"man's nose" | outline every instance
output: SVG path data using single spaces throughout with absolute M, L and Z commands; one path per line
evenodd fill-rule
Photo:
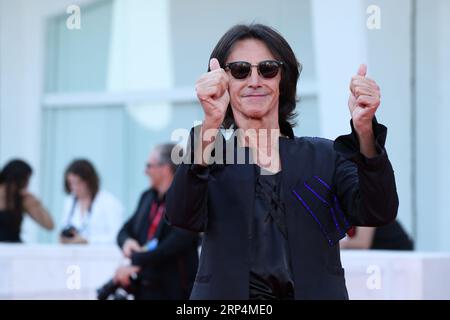
M 252 66 L 251 73 L 248 79 L 248 83 L 249 87 L 260 87 L 261 85 L 262 78 L 259 74 L 256 66 Z

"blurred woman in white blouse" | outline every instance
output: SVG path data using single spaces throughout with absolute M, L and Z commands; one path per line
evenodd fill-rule
M 65 202 L 62 224 L 63 228 L 60 237 L 60 242 L 66 244 L 115 244 L 115 240 L 122 223 L 124 210 L 122 204 L 112 194 L 100 189 L 100 181 L 97 173 L 93 165 L 88 160 L 75 160 L 67 167 L 64 177 L 64 186 L 68 196 Z

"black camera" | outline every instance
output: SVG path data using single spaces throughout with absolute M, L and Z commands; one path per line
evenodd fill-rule
M 127 289 L 121 288 L 120 284 L 116 284 L 112 279 L 104 285 L 97 290 L 97 300 L 107 300 L 111 297 L 114 300 L 128 300 L 128 295 L 131 294 L 135 291 L 138 284 L 138 279 L 137 275 L 135 275 L 130 277 L 130 285 Z
M 116 292 L 120 287 L 121 286 L 117 284 L 112 280 L 111 280 L 101 287 L 102 288 L 97 289 L 97 299 L 100 300 L 106 300 L 112 295 L 114 295 L 113 299 L 115 300 L 126 300 L 126 296 L 125 299 L 124 299 L 120 296 L 116 296 Z
M 61 236 L 66 238 L 70 238 L 74 237 L 77 232 L 78 232 L 76 228 L 72 226 L 67 226 L 69 227 L 64 228 L 61 233 Z

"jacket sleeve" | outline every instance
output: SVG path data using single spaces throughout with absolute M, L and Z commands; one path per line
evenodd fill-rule
M 178 229 L 174 227 L 170 227 L 172 229 L 168 235 L 158 245 L 155 250 L 137 253 L 132 254 L 131 259 L 132 264 L 136 266 L 155 265 L 163 264 L 168 261 L 176 257 L 186 251 L 194 247 L 197 243 L 197 235 L 185 230 Z
M 117 242 L 120 248 L 122 248 L 125 241 L 129 238 L 137 239 L 137 235 L 134 234 L 133 227 L 135 225 L 139 210 L 140 207 L 146 194 L 146 192 L 144 192 L 141 196 L 137 207 L 134 213 L 126 222 L 122 227 L 119 232 L 117 236 Z
M 336 160 L 336 167 L 334 179 L 339 202 L 343 207 L 343 212 L 345 212 L 350 224 L 357 226 L 369 226 L 376 227 L 385 225 L 395 220 L 397 214 L 399 203 L 393 169 L 388 157 L 385 147 L 385 142 L 387 134 L 387 128 L 379 123 L 374 117 L 373 125 L 377 154 L 374 158 L 368 158 L 361 154 L 360 149 L 359 141 L 352 122 L 351 123 L 352 133 L 338 138 L 334 141 L 334 148 L 337 153 Z
M 194 140 L 198 141 L 198 131 L 194 128 L 191 132 L 186 154 L 182 164 L 178 168 L 176 172 L 171 186 L 166 196 L 166 217 L 169 224 L 182 228 L 196 232 L 201 232 L 205 230 L 207 221 L 208 182 L 210 174 L 210 167 L 194 164 L 193 152 Z

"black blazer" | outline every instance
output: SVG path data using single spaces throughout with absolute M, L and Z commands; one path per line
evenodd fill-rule
M 352 134 L 339 137 L 335 142 L 320 138 L 294 137 L 291 129 L 290 139 L 280 138 L 280 154 L 282 166 L 281 197 L 285 204 L 289 246 L 295 289 L 295 299 L 348 299 L 343 270 L 340 259 L 339 240 L 345 236 L 345 232 L 353 225 L 368 226 L 381 226 L 393 221 L 397 215 L 398 201 L 393 170 L 384 147 L 387 129 L 373 120 L 378 156 L 368 160 L 359 151 L 359 144 L 352 124 Z M 254 206 L 255 182 L 254 165 L 216 164 L 206 167 L 196 165 L 182 164 L 177 171 L 172 185 L 167 195 L 166 216 L 173 225 L 196 231 L 203 231 L 204 235 L 199 268 L 190 299 L 249 299 L 250 243 L 252 236 L 250 223 Z M 191 142 L 199 136 L 194 129 L 191 133 Z M 244 148 L 247 155 L 250 149 Z
M 198 235 L 194 233 L 174 227 L 168 225 L 165 219 L 161 219 L 154 237 L 158 238 L 158 245 L 156 249 L 152 251 L 141 253 L 134 253 L 131 258 L 132 264 L 141 267 L 139 277 L 156 288 L 160 288 L 168 299 L 188 299 L 194 281 L 195 275 L 198 265 Z M 134 215 L 127 221 L 118 234 L 118 243 L 121 248 L 128 238 L 132 238 L 138 241 L 140 245 L 144 245 L 145 239 L 143 239 L 142 234 L 146 234 L 148 224 L 146 223 L 150 210 L 151 204 L 157 195 L 154 190 L 148 190 L 142 194 L 138 206 Z

